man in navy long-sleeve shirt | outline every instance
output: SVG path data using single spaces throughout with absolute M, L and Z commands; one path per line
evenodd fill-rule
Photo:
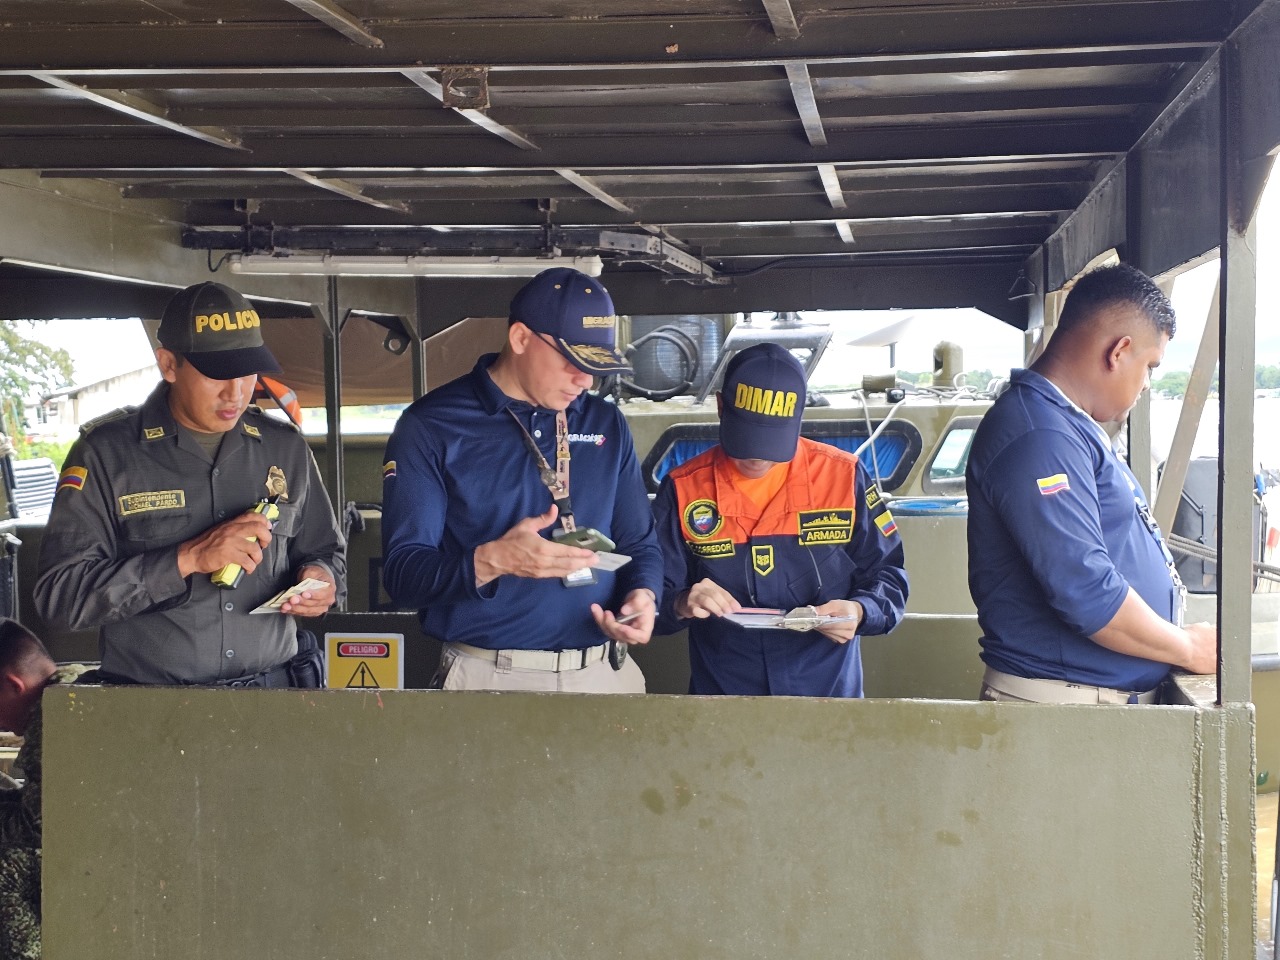
M 643 693 L 644 677 L 625 649 L 650 638 L 662 576 L 661 552 L 629 430 L 616 407 L 586 393 L 594 376 L 630 370 L 615 346 L 616 321 L 612 300 L 599 282 L 571 269 L 551 269 L 532 279 L 512 301 L 507 344 L 500 354 L 483 356 L 470 373 L 425 395 L 404 412 L 389 441 L 384 468 L 384 580 L 397 603 L 418 608 L 423 629 L 445 642 L 436 684 L 446 688 Z M 558 543 L 551 537 L 575 531 L 603 533 L 629 561 L 617 568 L 609 553 Z

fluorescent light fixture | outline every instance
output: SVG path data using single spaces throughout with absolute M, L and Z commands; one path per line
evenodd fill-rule
M 230 258 L 230 271 L 236 274 L 271 275 L 420 276 L 465 278 L 470 277 L 529 277 L 553 267 L 571 267 L 593 277 L 601 275 L 603 265 L 601 257 L 465 256 L 366 256 L 236 254 Z

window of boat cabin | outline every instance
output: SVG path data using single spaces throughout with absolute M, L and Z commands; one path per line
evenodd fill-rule
M 968 457 L 980 417 L 962 417 L 952 421 L 935 449 L 933 456 L 926 468 L 922 481 L 923 490 L 928 494 L 959 497 L 965 495 L 965 473 Z

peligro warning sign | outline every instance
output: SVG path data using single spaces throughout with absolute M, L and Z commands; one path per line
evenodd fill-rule
M 403 634 L 344 634 L 326 633 L 327 686 L 332 689 L 404 689 L 403 655 Z

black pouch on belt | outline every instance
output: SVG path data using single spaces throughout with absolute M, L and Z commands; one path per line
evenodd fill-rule
M 297 634 L 298 653 L 285 664 L 291 686 L 299 688 L 320 688 L 324 686 L 324 663 L 315 634 L 310 631 L 299 630 Z

